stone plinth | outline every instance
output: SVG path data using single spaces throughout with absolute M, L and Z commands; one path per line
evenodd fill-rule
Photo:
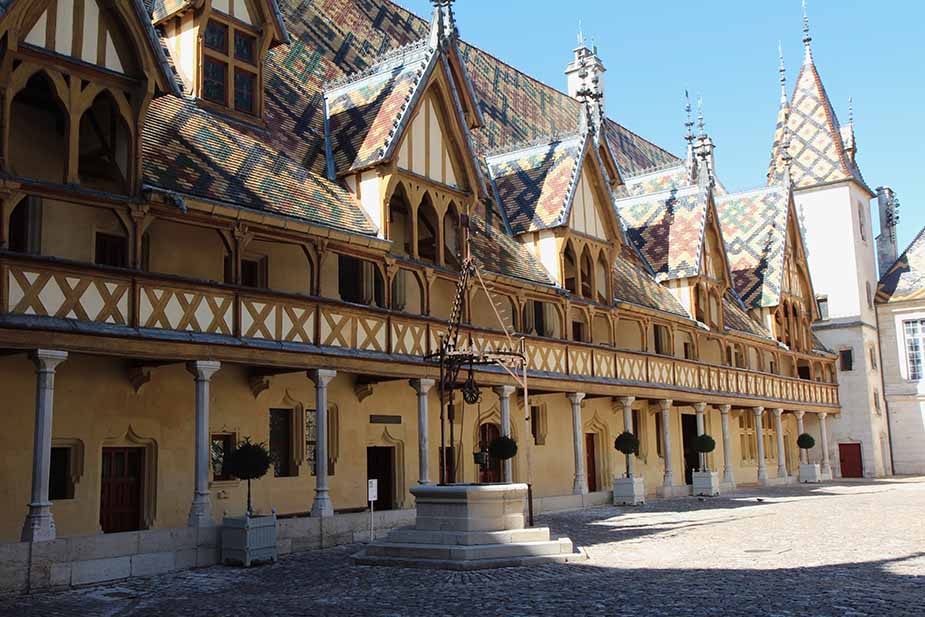
M 718 472 L 706 471 L 694 471 L 692 474 L 692 495 L 715 496 L 720 494 L 720 484 Z
M 645 491 L 644 478 L 640 477 L 633 477 L 631 478 L 615 478 L 613 484 L 613 503 L 616 505 L 637 505 L 644 504 L 646 495 Z
M 801 483 L 818 483 L 822 481 L 822 475 L 819 464 L 800 464 L 799 479 Z
M 461 570 L 468 570 L 562 562 L 580 557 L 569 539 L 550 540 L 549 528 L 527 528 L 525 519 L 527 484 L 491 484 L 483 485 L 461 484 L 457 485 L 423 485 L 410 489 L 416 500 L 416 521 L 414 526 L 393 531 L 384 540 L 371 543 L 353 558 L 356 563 L 362 565 L 380 565 Z

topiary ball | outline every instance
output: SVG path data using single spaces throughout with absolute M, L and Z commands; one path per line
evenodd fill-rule
M 813 448 L 815 444 L 815 440 L 809 433 L 803 433 L 798 436 L 797 441 L 797 446 L 801 449 L 807 450 Z
M 633 454 L 638 454 L 639 447 L 640 443 L 638 438 L 632 433 L 628 431 L 624 431 L 615 439 L 614 446 L 616 450 L 626 455 Z
M 493 458 L 501 460 L 505 460 L 515 457 L 518 451 L 516 441 L 507 436 L 500 436 L 490 442 L 488 447 L 489 455 Z
M 715 440 L 709 435 L 704 433 L 696 437 L 694 444 L 695 450 L 700 453 L 706 454 L 714 451 L 716 446 Z
M 252 443 L 249 438 L 245 438 L 233 451 L 225 455 L 224 466 L 233 476 L 243 480 L 252 480 L 265 476 L 272 463 L 271 453 L 263 443 Z

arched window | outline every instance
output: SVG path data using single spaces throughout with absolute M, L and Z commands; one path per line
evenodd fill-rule
M 444 217 L 444 264 L 448 267 L 454 269 L 459 269 L 461 262 L 462 232 L 460 223 L 460 219 L 456 205 L 451 202 Z
M 610 304 L 612 301 L 612 297 L 610 297 L 608 284 L 610 279 L 609 273 L 610 269 L 608 266 L 605 253 L 602 250 L 598 258 L 595 274 L 596 290 L 596 297 L 597 301 L 603 304 Z
M 389 202 L 388 223 L 388 237 L 393 243 L 392 252 L 406 256 L 412 255 L 412 228 L 408 200 L 403 187 L 399 186 L 392 196 Z
M 589 248 L 586 246 L 582 252 L 581 263 L 581 295 L 586 298 L 590 299 L 594 299 L 594 289 L 593 264 Z
M 701 285 L 696 285 L 694 291 L 695 319 L 703 323 L 707 323 L 707 303 L 703 286 Z
M 419 259 L 432 263 L 437 263 L 437 252 L 440 245 L 439 236 L 439 227 L 437 214 L 429 195 L 425 196 L 418 208 L 417 219 L 417 237 L 418 255 Z
M 24 88 L 17 93 L 12 102 L 11 108 L 9 146 L 10 166 L 14 175 L 50 182 L 62 183 L 66 181 L 69 117 L 58 96 L 50 77 L 42 71 L 31 77 Z
M 569 242 L 566 246 L 563 253 L 563 266 L 564 270 L 563 275 L 564 285 L 567 290 L 573 294 L 578 294 L 578 283 L 577 260 L 571 243 Z
M 127 192 L 130 188 L 132 151 L 130 131 L 113 96 L 107 90 L 98 95 L 92 104 L 83 114 L 80 121 L 78 174 L 81 184 L 94 188 L 117 192 Z

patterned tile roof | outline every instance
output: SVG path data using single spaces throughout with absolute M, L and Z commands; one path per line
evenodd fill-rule
M 773 338 L 765 328 L 749 315 L 741 303 L 739 299 L 733 296 L 731 292 L 727 292 L 723 298 L 723 304 L 724 326 L 727 331 L 737 331 L 769 339 Z
M 544 143 L 487 158 L 490 176 L 497 190 L 497 196 L 504 210 L 513 233 L 518 234 L 558 226 L 566 223 L 569 202 L 575 182 L 578 177 L 587 139 L 582 135 L 574 135 L 549 143 Z
M 472 231 L 471 238 L 471 245 L 474 257 L 481 267 L 489 271 L 546 285 L 554 286 L 555 284 L 545 269 L 523 245 L 506 234 L 490 227 L 480 218 L 472 215 L 470 222 Z
M 608 118 L 605 123 L 605 134 L 622 173 L 626 175 L 637 174 L 650 169 L 680 163 L 680 159 L 666 150 L 648 141 L 614 121 Z
M 780 299 L 786 246 L 789 205 L 789 191 L 780 184 L 760 189 L 721 197 L 715 200 L 734 286 L 746 306 L 753 307 L 763 307 L 778 306 Z
M 923 229 L 904 252 L 882 277 L 878 285 L 876 303 L 886 303 L 925 299 L 925 229 Z
M 613 265 L 614 296 L 616 301 L 629 303 L 657 310 L 674 314 L 688 318 L 688 314 L 674 296 L 666 287 L 655 281 L 650 272 L 631 246 L 623 244 L 623 250 Z
M 691 186 L 687 167 L 683 161 L 662 168 L 624 177 L 624 185 L 619 187 L 617 192 L 620 197 L 638 196 Z
M 696 185 L 684 188 L 617 200 L 616 205 L 629 237 L 635 244 L 652 267 L 658 281 L 696 276 L 700 273 L 702 248 L 707 211 L 707 194 Z
M 768 175 L 771 182 L 778 178 L 783 167 L 781 144 L 784 132 L 782 122 L 784 115 L 791 140 L 789 152 L 793 159 L 791 175 L 795 187 L 799 188 L 852 179 L 867 188 L 859 169 L 845 151 L 840 125 L 808 49 L 807 54 L 798 77 L 788 111 L 782 108 L 779 112 Z
M 196 6 L 196 0 L 144 0 L 148 12 L 151 16 L 152 20 L 157 23 L 178 12 Z M 278 4 L 277 0 L 262 0 L 266 5 L 277 29 L 280 34 L 280 42 L 288 43 L 289 40 L 284 18 Z

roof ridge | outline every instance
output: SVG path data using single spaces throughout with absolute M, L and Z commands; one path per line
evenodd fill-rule
M 623 130 L 644 141 L 655 148 L 660 150 L 664 153 L 678 160 L 679 162 L 683 162 L 683 158 L 679 157 L 663 147 L 655 143 L 633 130 L 628 128 L 623 124 L 607 116 L 606 120 L 618 126 Z
M 345 74 L 336 79 L 323 83 L 324 91 L 335 90 L 359 82 L 380 72 L 385 65 L 394 63 L 398 60 L 403 60 L 395 66 L 403 65 L 406 58 L 429 46 L 429 39 L 425 37 L 385 52 L 366 68 L 351 73 Z M 434 51 L 430 47 L 428 51 Z
M 572 138 L 581 137 L 581 131 L 557 132 L 545 134 L 528 141 L 500 146 L 490 149 L 483 153 L 484 159 L 494 158 L 531 149 L 539 146 L 557 144 Z
M 684 159 L 680 159 L 675 162 L 666 162 L 640 171 L 634 174 L 624 174 L 624 180 L 634 180 L 649 175 L 655 174 L 675 168 L 679 168 L 684 166 Z M 630 130 L 623 127 L 626 131 Z M 652 143 L 656 148 L 658 146 Z

